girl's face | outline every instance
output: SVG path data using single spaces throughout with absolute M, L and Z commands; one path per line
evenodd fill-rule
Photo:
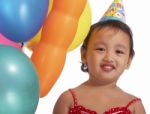
M 82 60 L 83 62 L 87 64 L 90 77 L 90 81 L 93 81 L 99 84 L 105 84 L 112 83 L 116 83 L 117 80 L 126 68 L 128 68 L 131 62 L 131 58 L 129 56 L 130 49 L 130 45 L 129 36 L 124 32 L 120 30 L 116 30 L 112 28 L 106 27 L 100 30 L 95 30 L 92 34 L 89 41 L 88 45 L 87 50 L 81 50 Z

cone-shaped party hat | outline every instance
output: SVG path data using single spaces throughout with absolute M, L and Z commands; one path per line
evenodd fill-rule
M 108 9 L 104 14 L 102 18 L 99 20 L 102 21 L 113 20 L 117 20 L 125 23 L 125 18 L 124 9 L 123 5 L 122 0 L 114 0 L 113 2 Z

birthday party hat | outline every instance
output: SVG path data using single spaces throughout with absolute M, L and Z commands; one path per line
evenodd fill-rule
M 123 5 L 122 0 L 114 0 L 112 4 L 110 5 L 108 9 L 104 14 L 103 17 L 99 20 L 102 21 L 113 20 L 117 20 L 125 23 L 125 18 L 124 9 Z

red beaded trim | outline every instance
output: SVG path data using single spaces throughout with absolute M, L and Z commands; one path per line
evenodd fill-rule
M 127 107 L 115 107 L 117 108 L 112 108 L 109 110 L 103 113 L 106 114 L 112 114 L 116 112 L 118 113 L 116 114 L 131 114 L 131 112 L 128 108 L 127 110 Z
M 69 90 L 73 97 L 74 105 L 75 106 L 77 106 L 78 105 L 77 98 L 73 90 L 71 89 L 69 89 Z
M 84 108 L 86 107 L 81 106 L 77 105 L 79 106 L 76 106 L 70 109 L 69 114 L 97 114 L 97 112 Z
M 141 100 L 140 98 L 136 98 L 134 99 L 127 104 L 126 106 L 127 108 L 132 104 L 138 101 L 142 101 Z

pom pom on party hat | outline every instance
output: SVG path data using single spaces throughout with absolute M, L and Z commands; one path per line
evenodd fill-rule
M 113 20 L 117 20 L 125 23 L 125 17 L 123 4 L 122 0 L 114 0 L 112 4 L 110 5 L 108 9 L 104 14 L 103 17 L 99 20 L 102 21 Z

